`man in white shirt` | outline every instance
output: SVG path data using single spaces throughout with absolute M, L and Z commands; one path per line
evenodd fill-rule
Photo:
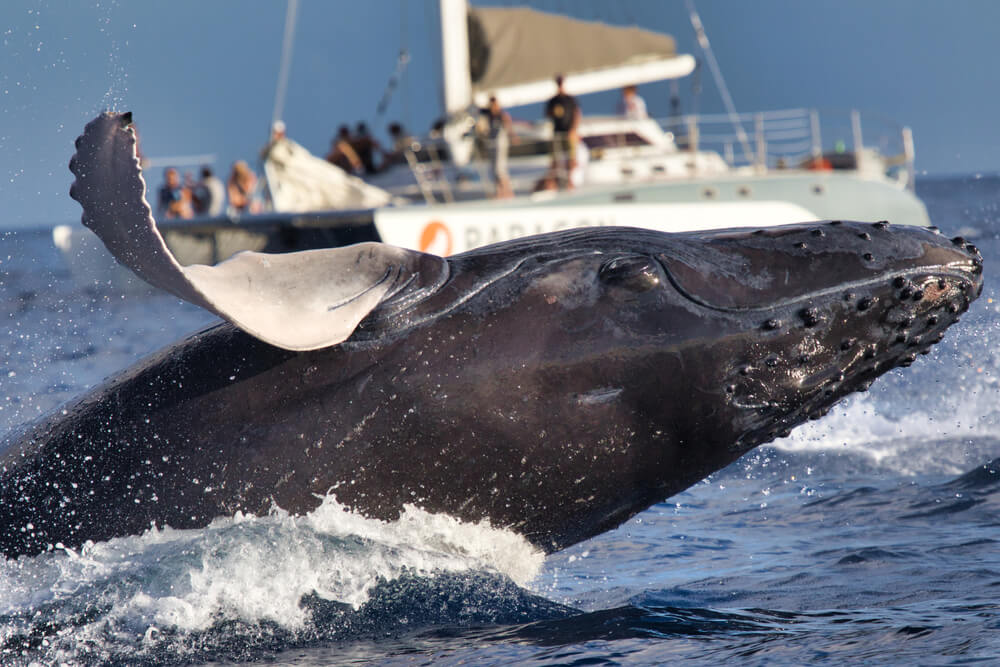
M 629 119 L 644 119 L 648 118 L 646 105 L 642 97 L 637 94 L 637 87 L 634 85 L 630 85 L 623 88 L 622 95 L 622 100 L 619 105 L 619 113 Z

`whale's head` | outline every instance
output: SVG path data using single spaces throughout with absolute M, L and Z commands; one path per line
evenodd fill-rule
M 592 420 L 594 430 L 613 423 L 638 436 L 629 442 L 662 440 L 668 453 L 649 467 L 685 465 L 698 479 L 756 446 L 786 434 L 794 426 L 821 415 L 846 394 L 866 390 L 877 377 L 898 366 L 908 365 L 936 344 L 982 290 L 982 260 L 976 248 L 960 239 L 950 240 L 932 230 L 878 223 L 820 222 L 759 229 L 667 234 L 635 229 L 579 230 L 523 241 L 523 258 L 513 276 L 524 285 L 514 306 L 524 330 L 506 327 L 507 342 L 494 345 L 489 354 L 530 355 L 541 376 L 537 396 L 580 402 L 577 420 Z M 485 248 L 456 261 L 488 260 L 492 252 Z M 506 256 L 517 256 L 518 244 L 506 245 Z M 505 298 L 497 291 L 488 298 L 497 303 Z
M 699 316 L 688 322 L 684 336 L 692 343 L 718 332 L 702 353 L 714 357 L 714 391 L 731 410 L 740 434 L 735 445 L 740 452 L 781 435 L 805 419 L 821 417 L 837 400 L 854 391 L 865 391 L 877 377 L 897 366 L 908 366 L 940 340 L 982 290 L 982 259 L 977 249 L 960 238 L 950 240 L 932 230 L 903 226 L 835 221 L 746 232 L 720 232 L 676 239 L 650 255 L 673 291 Z

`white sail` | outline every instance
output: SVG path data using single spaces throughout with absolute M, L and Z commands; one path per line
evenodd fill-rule
M 373 208 L 390 204 L 393 199 L 391 194 L 377 187 L 373 186 L 316 156 L 297 143 L 286 137 L 274 142 L 268 147 L 265 158 L 265 172 L 275 212 L 299 212 L 351 208 Z

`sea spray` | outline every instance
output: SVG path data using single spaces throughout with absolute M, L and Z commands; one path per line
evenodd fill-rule
M 384 522 L 360 517 L 329 497 L 312 513 L 297 518 L 277 509 L 265 517 L 236 516 L 218 520 L 201 530 L 150 529 L 143 535 L 87 544 L 78 552 L 58 548 L 37 557 L 0 561 L 0 615 L 29 621 L 42 605 L 63 624 L 82 613 L 94 615 L 94 623 L 149 638 L 166 628 L 182 632 L 204 631 L 225 620 L 247 623 L 271 622 L 289 630 L 302 630 L 311 613 L 301 600 L 310 595 L 359 609 L 377 584 L 407 575 L 430 576 L 447 572 L 494 572 L 525 586 L 539 572 L 544 557 L 517 534 L 489 527 L 486 523 L 468 524 L 408 506 L 398 521 Z M 21 623 L 2 626 L 0 641 L 25 630 Z
M 977 463 L 994 456 L 1000 439 L 1000 359 L 995 342 L 1000 339 L 1000 323 L 989 287 L 982 301 L 954 333 L 926 357 L 904 371 L 893 371 L 877 381 L 869 393 L 850 396 L 821 420 L 804 424 L 794 430 L 789 437 L 776 440 L 770 445 L 785 453 L 841 453 L 902 475 L 935 474 L 959 474 Z

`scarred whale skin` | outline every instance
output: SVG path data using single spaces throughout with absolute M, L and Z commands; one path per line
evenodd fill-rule
M 11 557 L 142 532 L 152 525 L 193 528 L 238 511 L 261 515 L 275 506 L 296 514 L 313 510 L 327 493 L 369 518 L 395 519 L 405 504 L 515 531 L 548 553 L 597 535 L 826 410 L 838 400 L 930 348 L 982 290 L 982 263 L 976 248 L 922 229 L 834 221 L 764 229 L 672 234 L 625 228 L 575 230 L 512 241 L 432 262 L 434 279 L 423 280 L 421 260 L 341 344 L 299 353 L 268 344 L 225 322 L 163 349 L 3 445 L 0 456 L 0 551 Z

